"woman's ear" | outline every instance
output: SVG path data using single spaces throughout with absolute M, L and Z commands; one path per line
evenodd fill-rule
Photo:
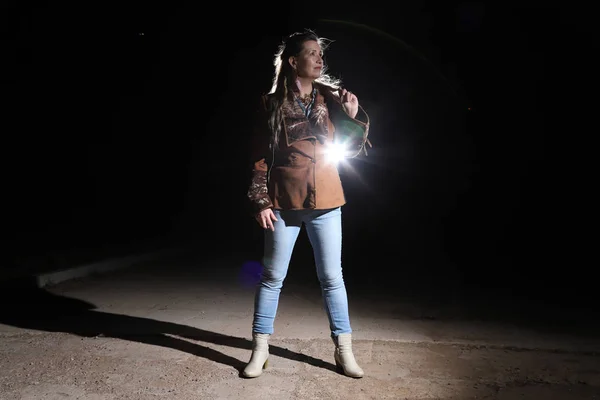
M 291 55 L 288 59 L 288 61 L 291 67 L 295 70 L 297 68 L 297 64 L 296 57 L 292 56 Z

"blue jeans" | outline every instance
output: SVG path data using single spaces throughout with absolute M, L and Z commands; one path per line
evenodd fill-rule
M 326 210 L 295 210 L 285 211 L 273 210 L 278 221 L 274 221 L 274 231 L 265 230 L 265 246 L 261 279 L 255 295 L 253 333 L 272 334 L 274 330 L 273 325 L 277 310 L 281 289 L 287 273 L 293 249 L 303 222 L 305 225 L 315 258 L 317 275 L 319 281 L 332 336 L 352 332 L 349 319 L 347 294 L 343 277 L 341 263 L 342 235 L 341 208 Z

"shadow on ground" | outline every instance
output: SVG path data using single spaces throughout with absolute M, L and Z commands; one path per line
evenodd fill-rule
M 42 288 L 36 287 L 34 278 L 22 278 L 17 281 L 13 280 L 10 287 L 0 287 L 0 323 L 16 327 L 41 331 L 69 333 L 85 337 L 103 336 L 169 348 L 184 352 L 235 368 L 241 373 L 247 361 L 237 359 L 198 343 L 193 343 L 184 339 L 248 350 L 249 359 L 252 344 L 250 340 L 174 323 L 159 321 L 151 319 L 97 311 L 94 305 L 85 301 L 53 294 Z M 270 345 L 270 354 L 336 372 L 335 365 L 322 360 L 282 348 L 274 345 Z

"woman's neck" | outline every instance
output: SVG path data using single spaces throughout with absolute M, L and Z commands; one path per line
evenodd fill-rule
M 298 88 L 301 97 L 302 96 L 303 96 L 311 94 L 313 89 L 313 80 L 311 79 L 302 78 L 298 77 L 296 81 L 296 84 Z

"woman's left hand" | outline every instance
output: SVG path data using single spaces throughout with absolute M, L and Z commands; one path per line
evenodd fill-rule
M 341 89 L 340 93 L 340 97 L 343 107 L 346 112 L 351 118 L 355 118 L 358 112 L 358 108 L 359 104 L 357 97 L 351 92 L 345 89 Z

